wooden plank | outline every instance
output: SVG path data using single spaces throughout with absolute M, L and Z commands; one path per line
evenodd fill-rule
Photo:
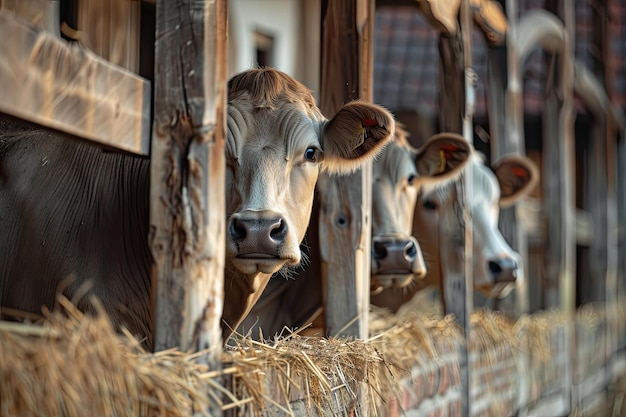
M 137 73 L 139 65 L 138 57 L 139 49 L 139 10 L 140 4 L 139 0 L 110 0 L 105 2 L 98 0 L 78 0 L 78 22 L 77 29 L 81 34 L 81 43 L 100 56 L 113 63 L 131 71 Z
M 226 119 L 227 25 L 227 0 L 202 1 L 197 0 L 178 5 L 166 0 L 158 0 L 157 5 L 155 119 L 151 159 L 151 233 L 149 239 L 154 261 L 152 273 L 154 309 L 154 344 L 156 351 L 177 346 L 183 350 L 209 349 L 199 359 L 213 369 L 220 369 L 222 345 L 220 322 L 223 309 L 223 283 L 225 244 L 224 147 Z M 207 411 L 209 415 L 221 416 L 221 410 L 217 405 Z
M 524 139 L 522 82 L 514 40 L 517 35 L 517 17 L 509 20 L 505 47 L 488 47 L 488 83 L 489 113 L 491 141 L 491 161 L 494 162 L 508 154 L 525 155 L 525 143 Z M 516 289 L 512 296 L 498 302 L 498 309 L 513 313 L 517 316 L 529 312 L 529 301 L 528 296 L 531 277 L 526 273 L 529 269 L 528 244 L 527 233 L 518 220 L 520 205 L 516 204 L 500 210 L 499 228 L 503 236 L 512 249 L 520 255 L 522 262 L 516 283 Z M 507 1 L 506 6 L 506 12 L 508 16 L 517 16 L 517 2 Z M 534 287 L 538 285 L 533 281 Z
M 462 0 L 460 7 L 460 29 L 455 36 L 449 37 L 439 34 L 439 77 L 440 103 L 439 122 L 441 131 L 461 133 L 468 142 L 473 144 L 473 120 L 475 105 L 475 73 L 472 67 L 471 31 L 473 26 L 468 0 Z M 473 194 L 472 167 L 470 163 L 461 178 L 463 190 L 463 203 L 464 245 L 462 257 L 457 253 L 448 253 L 452 248 L 442 247 L 440 257 L 448 261 L 442 263 L 442 279 L 441 288 L 445 310 L 445 314 L 453 314 L 466 340 L 469 341 L 471 328 L 470 317 L 473 307 L 474 292 L 472 263 L 462 261 L 466 259 L 472 259 L 473 243 L 472 212 L 471 214 L 469 200 Z M 459 376 L 461 384 L 460 416 L 470 416 L 472 411 L 470 402 L 471 384 L 469 354 L 464 345 L 459 350 Z
M 77 45 L 71 45 L 44 30 L 27 25 L 13 18 L 10 13 L 0 10 L 0 39 L 10 39 L 10 42 L 0 42 L 0 112 L 65 132 L 109 147 L 142 155 L 149 154 L 150 124 L 150 83 L 144 79 L 112 64 Z
M 537 9 L 533 9 L 524 12 L 519 21 L 518 26 L 518 33 L 514 45 L 517 51 L 518 62 L 522 65 L 528 57 L 538 46 L 549 52 L 559 54 L 563 53 L 566 46 L 566 36 L 564 27 L 562 21 L 555 15 L 545 10 Z
M 0 0 L 0 9 L 11 13 L 15 17 L 21 20 L 25 23 L 43 28 L 56 36 L 60 36 L 59 1 L 47 0 Z
M 519 67 L 523 68 L 526 59 L 535 48 L 540 47 L 558 57 L 559 68 L 552 70 L 551 79 L 555 81 L 549 87 L 543 114 L 544 126 L 544 159 L 542 170 L 546 217 L 548 224 L 546 251 L 549 255 L 546 259 L 546 281 L 545 308 L 558 306 L 572 313 L 575 306 L 575 234 L 570 225 L 574 223 L 575 197 L 573 185 L 575 162 L 574 156 L 573 111 L 573 91 L 574 85 L 572 36 L 566 36 L 566 28 L 557 16 L 545 10 L 532 10 L 524 13 L 519 21 L 517 34 L 510 46 L 515 49 Z
M 454 36 L 444 36 L 440 34 L 438 41 L 439 61 L 439 108 L 440 110 L 438 115 L 440 131 L 445 132 L 452 132 L 462 134 L 462 123 L 465 103 L 464 90 L 463 45 L 459 30 Z
M 617 130 L 622 130 L 626 129 L 626 122 L 622 110 L 618 107 L 612 105 L 607 92 L 601 81 L 587 68 L 580 61 L 574 61 L 574 68 L 575 73 L 574 82 L 574 89 L 575 93 L 584 103 L 587 108 L 597 117 L 607 117 L 609 122 L 613 124 Z
M 327 334 L 352 336 L 365 339 L 368 334 L 367 325 L 368 321 L 371 232 L 371 164 L 350 176 L 320 178 L 324 183 L 320 193 L 319 236 L 325 292 Z M 371 102 L 372 94 L 373 2 L 369 0 L 329 0 L 322 11 L 322 48 L 320 108 L 327 117 L 332 117 L 345 102 L 359 98 Z

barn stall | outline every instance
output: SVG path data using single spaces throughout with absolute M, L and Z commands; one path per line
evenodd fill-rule
M 23 406 L 39 407 L 48 392 L 29 393 L 38 381 L 66 381 L 73 375 L 79 377 L 74 389 L 47 406 L 68 413 L 97 405 L 75 401 L 103 396 L 78 394 L 86 381 L 63 354 L 93 345 L 95 356 L 82 363 L 97 363 L 106 354 L 121 348 L 119 378 L 142 375 L 119 386 L 136 395 L 122 414 L 148 415 L 171 408 L 172 415 L 187 415 L 193 407 L 214 416 L 233 408 L 243 415 L 258 413 L 306 413 L 311 409 L 332 415 L 358 410 L 359 415 L 379 415 L 441 413 L 445 415 L 547 415 L 581 414 L 597 407 L 607 387 L 623 374 L 623 302 L 620 298 L 617 249 L 623 249 L 623 235 L 607 233 L 589 234 L 589 230 L 618 230 L 623 206 L 616 182 L 616 155 L 623 159 L 623 120 L 593 73 L 576 66 L 571 53 L 572 9 L 565 4 L 547 4 L 553 10 L 533 19 L 524 14 L 507 22 L 508 85 L 502 85 L 506 112 L 490 131 L 493 155 L 523 151 L 519 85 L 523 66 L 525 46 L 514 43 L 527 37 L 510 35 L 540 21 L 546 32 L 544 49 L 560 58 L 553 70 L 556 93 L 544 119 L 560 123 L 544 127 L 557 141 L 544 141 L 545 220 L 530 219 L 538 227 L 529 232 L 516 207 L 502 218 L 518 249 L 559 255 L 544 259 L 547 285 L 542 309 L 512 321 L 494 313 L 473 312 L 471 291 L 462 290 L 467 303 L 452 316 L 426 315 L 391 317 L 382 312 L 369 312 L 366 278 L 369 274 L 369 182 L 367 170 L 337 182 L 336 188 L 355 190 L 343 199 L 321 197 L 321 247 L 332 248 L 320 256 L 328 283 L 327 329 L 341 339 L 309 339 L 293 336 L 275 346 L 243 341 L 236 351 L 220 353 L 219 327 L 223 246 L 223 202 L 207 196 L 223 179 L 223 113 L 226 72 L 226 1 L 189 3 L 188 13 L 178 13 L 172 4 L 130 1 L 96 10 L 98 3 L 77 2 L 76 33 L 63 26 L 64 37 L 72 37 L 99 55 L 59 39 L 57 2 L 14 3 L 2 0 L 1 28 L 17 36 L 4 44 L 2 84 L 1 112 L 119 150 L 151 156 L 154 180 L 169 172 L 178 172 L 194 198 L 185 200 L 177 183 L 153 190 L 151 217 L 156 307 L 155 349 L 164 353 L 143 353 L 135 341 L 113 338 L 104 321 L 92 321 L 73 311 L 70 321 L 53 315 L 42 329 L 31 326 L 3 326 L 3 351 L 27 352 L 23 364 L 32 363 L 38 352 L 58 341 L 60 354 L 38 359 L 67 374 L 14 373 L 26 388 L 1 394 L 18 400 L 14 408 L 2 408 L 9 415 L 22 414 Z M 331 115 L 342 101 L 358 98 L 372 100 L 374 2 L 330 2 L 322 8 L 321 79 L 320 104 Z M 599 191 L 589 213 L 575 208 L 573 141 L 573 93 L 595 116 L 597 144 L 591 159 L 603 169 L 589 168 L 589 191 Z M 598 271 L 606 295 L 576 308 L 576 245 L 593 248 L 607 264 Z M 181 265 L 169 259 L 182 249 L 173 237 L 186 210 L 205 222 L 205 235 L 193 238 L 197 243 Z M 146 28 L 138 17 L 155 12 L 157 46 L 152 84 L 140 75 Z M 474 78 L 451 70 L 445 82 L 458 98 L 472 95 Z M 446 114 L 445 130 L 459 131 L 472 141 L 472 112 L 467 113 Z M 193 176 L 172 155 L 183 154 L 199 165 Z M 467 2 L 462 2 L 461 29 L 472 26 Z M 452 57 L 448 64 L 472 68 L 469 55 Z M 79 342 L 80 329 L 93 337 L 69 349 L 64 343 Z M 457 39 L 467 51 L 473 46 L 461 30 Z M 81 82 L 75 75 L 83 66 L 94 67 Z M 471 272 L 459 278 L 463 288 L 471 288 Z M 350 36 L 336 37 L 339 27 L 354 28 Z M 57 71 L 59 55 L 71 71 Z M 96 386 L 96 393 L 113 391 L 111 385 Z M 518 15 L 513 3 L 505 5 L 508 15 Z M 186 48 L 194 32 L 205 37 L 194 37 L 194 49 Z M 10 361 L 2 367 L 10 372 L 18 361 Z M 451 40 L 442 36 L 442 49 Z M 99 82 L 109 87 L 94 91 Z M 104 401 L 104 411 L 114 406 Z

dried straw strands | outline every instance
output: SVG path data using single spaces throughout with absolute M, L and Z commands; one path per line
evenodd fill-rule
M 210 379 L 205 376 L 206 370 L 196 364 L 190 356 L 174 351 L 166 351 L 152 356 L 142 351 L 137 341 L 127 337 L 118 337 L 106 318 L 90 318 L 82 316 L 67 300 L 60 300 L 69 313 L 69 317 L 54 313 L 40 326 L 0 322 L 0 415 L 7 416 L 186 416 L 193 414 L 192 405 L 200 407 L 210 401 L 205 388 Z
M 60 300 L 67 314 L 53 313 L 40 325 L 22 325 L 0 321 L 0 416 L 7 416 L 158 416 L 187 416 L 203 410 L 208 403 L 218 404 L 224 409 L 238 408 L 240 415 L 255 416 L 290 415 L 346 415 L 368 404 L 371 415 L 383 415 L 388 400 L 398 396 L 403 382 L 417 368 L 431 369 L 437 363 L 450 364 L 463 340 L 451 316 L 442 317 L 431 310 L 407 309 L 396 315 L 376 309 L 371 312 L 371 337 L 368 341 L 312 338 L 291 335 L 268 344 L 255 342 L 248 338 L 240 338 L 238 345 L 223 353 L 223 371 L 215 372 L 195 362 L 197 356 L 173 350 L 153 354 L 143 351 L 139 342 L 130 337 L 117 335 L 103 314 L 96 318 L 83 316 L 66 300 Z M 550 342 L 545 337 L 555 320 L 547 315 L 542 319 L 527 317 L 513 325 L 496 313 L 480 312 L 472 317 L 474 333 L 469 348 L 484 351 L 495 345 L 506 345 L 534 353 L 546 352 L 541 359 L 546 360 L 550 357 Z

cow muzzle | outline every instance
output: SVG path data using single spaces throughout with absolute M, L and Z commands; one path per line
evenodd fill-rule
M 513 282 L 517 279 L 518 265 L 516 260 L 509 257 L 488 260 L 487 268 L 492 283 L 496 284 Z
M 289 229 L 287 220 L 283 216 L 267 211 L 245 211 L 231 215 L 227 225 L 229 241 L 227 245 L 227 254 L 231 259 L 235 267 L 244 273 L 249 274 L 258 272 L 269 273 L 277 272 L 285 263 L 298 264 L 300 260 L 299 245 L 289 245 Z M 295 246 L 295 249 L 289 247 Z
M 486 266 L 486 273 L 490 282 L 486 284 L 475 283 L 475 287 L 488 298 L 502 298 L 509 294 L 515 287 L 515 283 L 518 277 L 519 266 L 516 259 L 509 257 L 504 257 L 500 258 L 493 258 L 487 261 Z
M 426 266 L 418 243 L 416 239 L 410 236 L 400 235 L 383 235 L 372 238 L 372 248 L 371 285 L 373 293 L 379 292 L 383 289 L 392 287 L 401 288 L 408 286 L 415 279 L 423 278 L 426 274 Z

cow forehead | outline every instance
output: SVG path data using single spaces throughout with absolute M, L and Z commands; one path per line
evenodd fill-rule
M 274 107 L 255 108 L 245 101 L 232 103 L 228 108 L 228 130 L 226 147 L 227 157 L 239 160 L 243 158 L 256 158 L 262 155 L 267 157 L 267 153 L 287 162 L 296 152 L 301 152 L 308 147 L 312 146 L 320 148 L 320 136 L 321 122 L 309 116 L 303 107 L 296 103 L 286 102 Z
M 492 204 L 498 202 L 500 195 L 499 185 L 496 178 L 491 169 L 481 162 L 474 160 L 469 166 L 472 177 L 472 193 L 470 201 L 474 207 L 484 204 Z M 423 190 L 423 198 L 432 199 L 436 200 L 442 203 L 451 202 L 457 199 L 457 203 L 463 205 L 464 176 L 467 175 L 467 168 L 456 181 L 449 181 L 434 187 L 433 189 Z M 449 204 L 445 207 L 452 207 Z
M 497 203 L 500 195 L 499 186 L 496 178 L 491 169 L 482 163 L 476 163 L 472 165 L 473 193 L 472 199 L 476 195 L 476 202 L 493 203 Z
M 411 151 L 397 143 L 396 141 L 392 141 L 381 153 L 375 160 L 373 164 L 373 174 L 375 178 L 386 178 L 394 183 L 398 183 L 402 179 L 412 175 L 417 175 L 417 173 Z

